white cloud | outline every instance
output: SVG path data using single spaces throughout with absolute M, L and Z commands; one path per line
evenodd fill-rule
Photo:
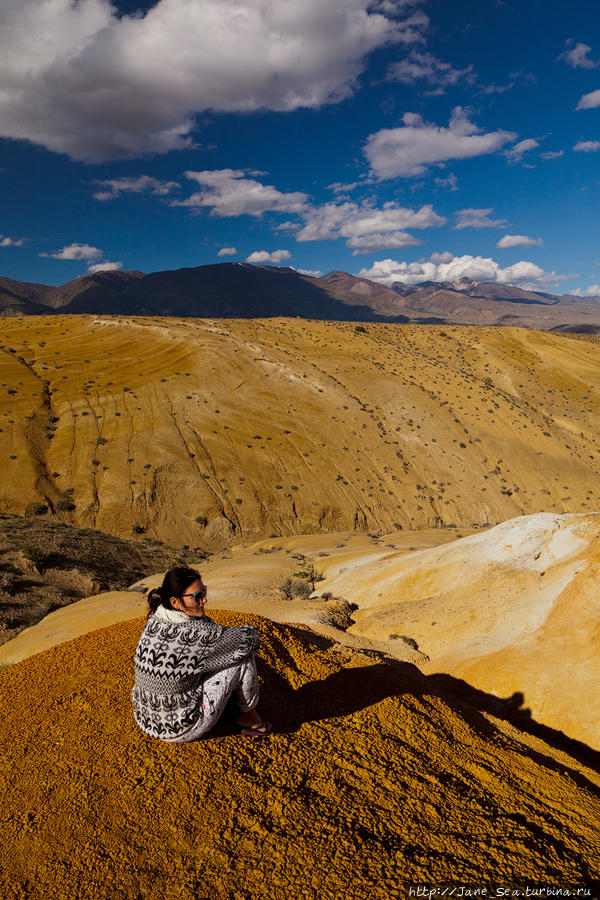
M 497 242 L 496 247 L 504 249 L 519 246 L 543 246 L 543 241 L 541 237 L 536 239 L 522 235 L 513 235 L 507 234 Z
M 335 183 L 328 185 L 327 188 L 333 191 L 335 194 L 348 193 L 353 190 L 358 186 L 359 186 L 360 182 L 353 182 L 349 183 L 335 182 Z
M 222 247 L 217 253 L 218 257 L 230 256 L 234 256 L 238 254 L 238 251 L 236 247 Z
M 575 109 L 578 110 L 596 108 L 600 106 L 600 89 L 589 93 L 582 95 Z
M 562 59 L 573 68 L 578 68 L 589 69 L 596 68 L 600 63 L 593 60 L 588 56 L 591 51 L 591 46 L 579 42 L 575 44 L 572 38 L 566 41 L 566 46 L 570 48 L 559 55 L 558 59 Z
M 458 185 L 456 176 L 452 172 L 446 177 L 435 177 L 434 180 L 435 184 L 442 188 L 446 188 L 451 191 L 455 191 L 458 190 Z
M 104 189 L 93 194 L 94 198 L 100 201 L 105 201 L 117 198 L 123 193 L 149 193 L 154 195 L 163 196 L 169 194 L 173 190 L 179 187 L 178 182 L 168 181 L 161 181 L 146 175 L 131 177 L 125 177 L 109 180 L 103 180 L 96 182 Z
M 405 19 L 396 23 L 396 42 L 407 45 L 422 43 L 426 40 L 425 35 L 430 23 L 428 16 L 421 10 L 416 10 Z M 404 7 L 415 5 L 419 0 L 383 0 L 370 5 L 373 9 L 392 16 L 397 16 L 402 12 Z
M 396 240 L 409 240 L 411 236 L 398 237 L 398 233 L 408 228 L 424 229 L 444 224 L 447 220 L 435 213 L 431 205 L 425 205 L 417 210 L 400 206 L 391 200 L 380 207 L 375 207 L 365 203 L 360 205 L 352 202 L 337 203 L 328 203 L 307 209 L 303 214 L 303 225 L 296 233 L 296 240 L 301 241 L 323 240 L 344 237 L 348 239 L 347 246 L 356 248 L 358 239 L 376 240 L 390 233 L 396 233 Z
M 587 152 L 595 152 L 600 150 L 600 141 L 579 141 L 573 148 L 574 151 Z
M 474 208 L 466 208 L 456 212 L 457 221 L 453 228 L 460 230 L 469 227 L 476 228 L 501 227 L 507 224 L 506 219 L 498 219 L 494 220 L 489 218 L 489 214 L 492 212 L 493 208 L 478 209 Z
M 93 274 L 98 272 L 107 271 L 115 271 L 121 269 L 123 265 L 121 261 L 105 261 L 100 263 L 94 264 L 89 266 L 87 270 L 89 274 Z
M 447 251 L 441 253 L 435 252 L 430 255 L 430 261 L 434 263 L 448 263 L 454 258 L 453 254 Z
M 425 281 L 442 282 L 454 282 L 462 279 L 515 285 L 527 290 L 545 290 L 572 276 L 560 275 L 555 272 L 547 272 L 532 262 L 521 261 L 503 269 L 494 259 L 465 255 L 443 262 L 417 262 L 409 263 L 388 259 L 376 261 L 371 268 L 361 270 L 357 275 L 387 285 L 397 282 L 405 284 L 417 284 Z
M 40 253 L 40 256 L 72 261 L 75 260 L 84 260 L 91 261 L 103 257 L 103 251 L 98 248 L 85 244 L 73 243 L 52 254 Z
M 387 234 L 373 233 L 351 238 L 346 242 L 346 246 L 353 249 L 353 255 L 357 255 L 365 253 L 374 252 L 385 249 L 399 248 L 422 244 L 421 240 L 406 232 L 395 231 Z
M 269 263 L 279 264 L 283 260 L 290 259 L 292 254 L 288 250 L 280 249 L 272 252 L 264 251 L 255 251 L 247 257 L 246 262 L 258 264 Z
M 381 180 L 397 177 L 411 177 L 424 174 L 430 165 L 453 159 L 465 159 L 496 152 L 508 142 L 516 139 L 516 133 L 501 130 L 484 133 L 468 119 L 466 111 L 461 107 L 455 107 L 447 129 L 427 123 L 417 114 L 408 113 L 403 116 L 404 125 L 398 128 L 381 130 L 369 136 L 365 146 L 365 153 L 374 174 Z
M 267 185 L 247 176 L 261 174 L 253 171 L 226 169 L 184 173 L 188 178 L 199 183 L 204 189 L 183 200 L 173 200 L 170 204 L 198 210 L 204 208 L 210 210 L 211 215 L 222 217 L 249 215 L 260 217 L 266 212 L 296 213 L 300 220 L 284 221 L 276 229 L 293 233 L 297 241 L 332 240 L 342 237 L 347 239 L 346 244 L 355 254 L 415 245 L 421 242 L 406 229 L 424 229 L 444 224 L 447 220 L 435 212 L 430 204 L 417 209 L 402 207 L 392 201 L 384 203 L 380 208 L 365 202 L 359 204 L 342 199 L 319 205 L 310 204 L 308 194 L 300 192 L 283 192 L 271 185 Z
M 20 247 L 25 244 L 27 239 L 24 238 L 20 239 L 14 239 L 10 237 L 0 235 L 0 247 Z
M 582 297 L 595 296 L 600 296 L 600 284 L 594 284 L 584 289 L 579 288 L 567 292 L 571 295 Z
M 372 0 L 282 2 L 278 0 L 158 0 L 150 9 L 120 16 L 111 0 L 2 0 L 2 54 L 0 58 L 0 136 L 29 141 L 80 160 L 96 162 L 193 147 L 194 114 L 205 110 L 247 112 L 264 109 L 286 111 L 338 102 L 353 93 L 369 52 L 388 44 L 421 42 L 429 20 L 421 11 L 404 11 L 404 4 L 389 3 L 374 11 Z
M 511 148 L 505 151 L 505 155 L 511 162 L 516 163 L 521 162 L 524 154 L 529 151 L 538 147 L 539 147 L 539 142 L 534 139 L 524 139 L 516 144 Z
M 550 160 L 559 158 L 564 155 L 563 149 L 558 151 L 548 151 L 540 154 L 540 158 L 546 160 Z
M 297 273 L 316 278 L 320 278 L 323 274 L 321 270 L 296 269 Z
M 309 197 L 301 192 L 283 193 L 271 185 L 265 185 L 247 176 L 247 170 L 222 169 L 224 170 L 189 171 L 185 172 L 187 178 L 196 182 L 202 186 L 203 190 L 194 193 L 186 200 L 172 201 L 172 205 L 194 208 L 209 208 L 212 215 L 222 217 L 246 215 L 259 216 L 268 211 L 300 213 L 305 209 Z
M 472 64 L 463 69 L 456 69 L 449 63 L 445 62 L 428 52 L 421 52 L 413 50 L 408 57 L 389 66 L 386 79 L 407 84 L 411 84 L 420 81 L 425 81 L 432 85 L 433 93 L 443 93 L 446 88 L 455 85 L 461 81 L 473 84 L 475 80 Z

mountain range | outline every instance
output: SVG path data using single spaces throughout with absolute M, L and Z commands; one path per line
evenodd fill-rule
M 255 266 L 245 263 L 224 263 L 148 274 L 137 271 L 103 271 L 85 275 L 58 287 L 22 282 L 0 277 L 0 315 L 85 314 L 235 318 L 293 317 L 340 321 L 376 321 L 499 326 L 505 325 L 595 333 L 600 332 L 600 297 L 585 298 L 526 290 L 518 287 L 463 279 L 456 282 L 384 285 L 340 271 L 333 271 L 321 277 L 313 277 L 289 268 Z

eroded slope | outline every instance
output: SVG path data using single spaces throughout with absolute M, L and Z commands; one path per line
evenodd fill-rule
M 133 530 L 175 544 L 214 548 L 261 536 L 354 529 L 385 532 L 446 524 L 482 524 L 536 511 L 584 511 L 598 507 L 600 347 L 595 339 L 521 330 L 367 324 L 308 322 L 300 320 L 167 320 L 59 316 L 51 319 L 2 320 L 4 349 L 0 351 L 0 462 L 6 473 L 0 489 L 3 510 L 20 513 L 41 503 L 64 520 L 128 537 Z

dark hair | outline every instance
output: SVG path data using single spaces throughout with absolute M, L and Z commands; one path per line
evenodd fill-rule
M 149 609 L 149 615 L 155 612 L 161 604 L 165 609 L 174 609 L 169 599 L 172 597 L 181 597 L 187 587 L 197 580 L 201 579 L 200 573 L 194 569 L 182 567 L 170 569 L 165 575 L 161 587 L 150 591 L 147 598 Z

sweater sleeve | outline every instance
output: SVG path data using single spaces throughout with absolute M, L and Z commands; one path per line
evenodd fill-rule
M 220 633 L 214 634 L 217 638 L 211 648 L 212 652 L 205 660 L 203 667 L 207 673 L 220 670 L 243 662 L 257 652 L 259 647 L 259 633 L 251 626 L 223 626 L 216 623 L 212 623 Z

